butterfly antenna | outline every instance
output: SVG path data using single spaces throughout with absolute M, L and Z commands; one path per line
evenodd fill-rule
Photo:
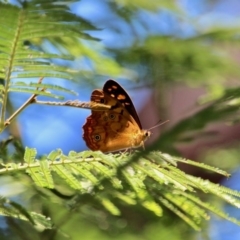
M 170 121 L 171 120 L 167 120 L 163 122 L 162 122 L 158 124 L 157 124 L 149 129 L 148 130 L 148 131 L 155 128 L 160 126 Z

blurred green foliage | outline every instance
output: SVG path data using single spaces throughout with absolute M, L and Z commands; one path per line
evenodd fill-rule
M 116 77 L 138 81 L 155 90 L 159 97 L 159 102 L 165 96 L 164 91 L 176 84 L 204 87 L 208 92 L 201 101 L 209 104 L 201 110 L 190 117 L 183 120 L 164 133 L 152 147 L 173 154 L 179 154 L 176 147 L 180 143 L 190 142 L 197 138 L 199 133 L 203 131 L 204 127 L 213 122 L 229 120 L 233 123 L 239 120 L 237 113 L 239 108 L 240 89 L 237 84 L 228 88 L 228 78 L 239 78 L 240 73 L 238 64 L 232 53 L 239 49 L 239 29 L 235 26 L 231 28 L 217 25 L 201 28 L 197 19 L 193 19 L 188 12 L 175 1 L 158 1 L 150 0 L 132 1 L 128 0 L 108 1 L 102 1 L 111 11 L 111 17 L 106 16 L 102 21 L 86 20 L 73 14 L 68 10 L 73 1 L 53 1 L 35 0 L 27 2 L 18 1 L 18 5 L 23 11 L 19 12 L 19 8 L 1 0 L 0 7 L 0 30 L 2 35 L 0 39 L 0 77 L 11 85 L 13 76 L 20 81 L 6 91 L 4 87 L 0 89 L 3 96 L 10 91 L 33 91 L 31 84 L 25 85 L 21 88 L 22 79 L 41 76 L 53 76 L 57 79 L 63 78 L 97 84 L 99 80 Z M 61 179 L 56 176 L 57 182 L 55 189 L 49 190 L 35 185 L 28 175 L 17 173 L 11 175 L 11 180 L 8 184 L 9 188 L 9 196 L 14 196 L 15 190 L 10 186 L 17 181 L 22 185 L 18 194 L 17 202 L 23 202 L 31 209 L 51 218 L 55 224 L 55 228 L 42 230 L 40 226 L 33 227 L 29 222 L 5 217 L 6 228 L 0 230 L 0 239 L 86 239 L 113 239 L 139 240 L 170 239 L 176 240 L 189 239 L 198 239 L 193 230 L 165 208 L 163 217 L 159 218 L 145 209 L 141 208 L 141 204 L 129 205 L 120 204 L 121 216 L 116 216 L 110 213 L 88 194 L 77 195 L 75 190 L 69 189 Z M 13 162 L 18 163 L 22 162 L 24 150 L 20 139 L 8 139 L 1 143 L 1 158 L 3 163 Z M 231 151 L 220 149 L 217 154 L 210 152 L 205 158 L 218 163 L 219 156 L 226 158 L 223 167 L 230 170 L 238 165 L 237 161 L 238 151 L 234 147 Z M 102 31 L 107 28 L 108 34 L 112 36 L 114 44 L 105 45 L 101 38 L 93 37 L 94 32 Z M 170 30 L 165 32 L 156 26 L 166 20 L 164 16 L 172 19 L 172 25 L 166 21 Z M 27 219 L 32 218 L 14 202 L 10 202 L 11 207 L 9 211 L 19 210 Z M 54 69 L 52 63 L 57 59 L 63 60 L 63 66 L 58 66 Z M 69 211 L 72 205 L 76 200 L 76 194 L 81 205 Z M 66 91 L 57 84 L 45 87 Z M 13 43 L 17 43 L 14 47 L 4 40 L 14 38 Z M 39 216 L 31 216 L 41 222 L 47 221 Z M 205 4 L 215 4 L 219 1 L 205 1 Z M 1 102 L 7 106 L 7 101 L 2 97 Z M 9 143 L 13 144 L 9 152 L 7 148 Z M 41 14 L 30 11 L 36 8 Z M 20 12 L 22 16 L 16 18 Z M 2 204 L 6 204 L 5 197 Z

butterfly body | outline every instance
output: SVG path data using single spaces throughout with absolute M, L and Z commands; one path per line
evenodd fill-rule
M 106 111 L 92 111 L 92 113 L 88 118 L 87 116 L 86 122 L 83 127 L 84 132 L 83 137 L 87 145 L 91 150 L 95 151 L 99 150 L 103 152 L 112 152 L 130 148 L 134 148 L 144 146 L 144 141 L 150 136 L 150 132 L 142 129 L 141 124 L 135 109 L 132 102 L 130 98 L 126 92 L 119 84 L 112 80 L 108 80 L 105 84 L 102 90 L 93 90 L 91 97 L 91 101 L 99 103 L 103 103 L 111 106 L 111 109 Z

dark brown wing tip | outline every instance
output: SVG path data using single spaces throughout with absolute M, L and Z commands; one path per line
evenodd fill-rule
M 106 81 L 103 87 L 103 91 L 107 93 L 114 93 L 116 91 L 117 93 L 117 91 L 121 93 L 121 91 L 123 95 L 126 96 L 124 100 L 126 101 L 122 101 L 118 99 L 116 100 L 118 100 L 125 105 L 125 107 L 129 113 L 134 118 L 138 125 L 141 130 L 142 128 L 142 126 L 139 118 L 133 103 L 131 99 L 128 94 L 121 85 L 116 82 L 115 80 L 110 79 Z M 115 85 L 118 87 L 116 88 L 112 88 L 113 85 Z M 126 102 L 131 104 L 125 104 Z M 110 88 L 110 92 L 109 90 Z

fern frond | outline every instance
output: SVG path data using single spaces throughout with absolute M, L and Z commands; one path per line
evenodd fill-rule
M 65 180 L 68 185 L 74 189 L 79 190 L 83 190 L 83 187 L 82 187 L 80 182 L 72 175 L 70 171 L 67 170 L 64 166 L 60 165 L 53 165 L 52 168 L 52 170 L 56 172 L 63 180 Z
M 53 151 L 47 156 L 40 159 L 36 159 L 36 150 L 32 149 L 26 148 L 24 158 L 25 164 L 20 164 L 10 163 L 2 166 L 0 170 L 0 174 L 13 171 L 26 171 L 37 185 L 42 187 L 53 188 L 55 184 L 55 176 L 53 172 L 60 176 L 69 187 L 86 194 L 89 194 L 110 212 L 114 215 L 120 214 L 116 199 L 124 204 L 139 205 L 158 216 L 162 216 L 163 206 L 167 207 L 180 217 L 196 230 L 199 230 L 202 221 L 210 219 L 206 211 L 209 210 L 228 220 L 240 225 L 239 221 L 230 217 L 221 210 L 217 209 L 209 203 L 202 202 L 195 194 L 200 191 L 206 194 L 211 194 L 238 208 L 240 207 L 240 193 L 202 179 L 187 174 L 183 172 L 174 165 L 181 159 L 173 157 L 164 162 L 165 154 L 158 152 L 142 154 L 139 159 L 140 152 L 131 155 L 125 154 L 110 154 L 106 155 L 100 152 L 85 151 L 80 153 L 70 152 L 68 156 L 62 154 L 61 150 Z M 212 170 L 207 165 L 203 165 L 204 169 Z M 197 167 L 203 167 L 200 163 Z M 222 173 L 226 174 L 220 171 L 216 171 Z M 217 170 L 213 168 L 213 171 Z
M 90 164 L 88 167 L 88 164 L 83 162 L 81 165 L 73 164 L 75 163 L 70 164 L 67 166 L 71 172 L 77 173 L 78 174 L 85 179 L 90 181 L 93 185 L 97 185 L 99 182 L 99 181 L 91 172 L 91 168 Z M 90 169 L 88 168 L 89 166 L 90 168 Z
M 96 199 L 102 204 L 104 208 L 108 210 L 111 214 L 117 216 L 121 215 L 121 212 L 113 202 L 109 200 L 109 198 L 101 196 L 97 196 Z
M 95 29 L 91 24 L 81 18 L 76 16 L 69 11 L 69 5 L 72 1 L 68 0 L 64 2 L 54 1 L 47 2 L 43 0 L 38 0 L 37 2 L 33 1 L 28 2 L 24 1 L 21 6 L 15 6 L 8 4 L 0 3 L 1 14 L 0 19 L 0 30 L 1 34 L 0 43 L 0 76 L 4 81 L 1 87 L 0 96 L 2 105 L 1 110 L 0 125 L 3 131 L 7 101 L 9 92 L 21 92 L 34 94 L 36 92 L 33 85 L 27 85 L 24 87 L 13 87 L 12 83 L 14 78 L 22 78 L 23 81 L 28 78 L 52 77 L 57 79 L 62 78 L 72 80 L 74 79 L 73 75 L 74 71 L 66 67 L 53 64 L 56 59 L 67 60 L 74 60 L 73 56 L 43 52 L 43 50 L 33 45 L 36 40 L 41 41 L 52 38 L 65 36 L 78 39 L 83 37 L 94 40 L 89 35 L 84 33 L 85 30 Z M 62 91 L 68 90 L 56 85 L 48 85 L 48 89 Z M 47 94 L 43 92 L 37 94 L 58 98 L 57 94 Z
M 206 170 L 220 174 L 226 177 L 229 177 L 230 175 L 230 174 L 223 170 L 213 166 L 207 165 L 203 163 L 199 162 L 197 162 L 187 159 L 176 158 L 174 159 L 178 162 L 181 162 L 186 164 L 194 166 L 199 167 Z
M 38 95 L 50 97 L 58 99 L 63 100 L 64 98 L 65 97 L 54 94 L 44 91 L 31 89 L 27 88 L 21 88 L 15 87 L 13 88 L 11 87 L 7 90 L 10 92 L 18 92 L 25 93 L 36 94 Z
M 201 179 L 202 178 L 191 177 L 193 176 L 187 175 L 188 179 L 194 184 L 196 184 L 204 187 L 202 188 L 205 192 L 209 192 L 212 193 L 217 196 L 223 199 L 230 204 L 240 208 L 240 199 L 234 197 L 230 195 L 233 194 L 238 197 L 239 197 L 240 193 L 236 191 L 230 190 L 226 192 L 227 187 L 223 187 L 217 184 L 211 183 L 210 181 Z
M 43 75 L 42 72 L 32 71 L 34 72 L 30 72 L 18 73 L 18 76 L 17 74 L 18 79 L 31 78 L 38 78 L 40 76 L 44 76 L 46 79 L 46 77 L 53 78 L 60 78 L 69 80 L 73 80 L 74 79 L 73 76 L 72 76 L 68 74 L 56 72 L 45 72 Z M 16 78 L 15 76 L 12 78 Z
M 213 205 L 212 205 L 209 203 L 204 202 L 199 199 L 191 194 L 185 192 L 181 192 L 180 194 L 186 197 L 191 200 L 191 201 L 196 203 L 198 205 L 204 207 L 204 209 L 206 209 L 217 215 L 234 223 L 238 225 L 239 225 L 239 221 L 234 218 L 231 218 L 228 214 L 224 212 L 219 209 L 218 209 Z
M 128 194 L 128 195 L 125 194 L 120 192 L 114 191 L 113 194 L 113 196 L 119 199 L 125 203 L 129 205 L 136 205 L 137 203 L 137 201 Z
M 143 207 L 144 207 L 156 215 L 156 216 L 161 217 L 163 214 L 163 210 L 161 206 L 153 199 L 147 199 L 145 200 L 141 203 Z
M 38 151 L 34 148 L 31 149 L 31 148 L 26 147 L 24 155 L 24 161 L 28 164 L 34 163 L 36 158 L 37 152 Z
M 38 213 L 33 212 L 29 212 L 21 205 L 15 202 L 1 196 L 0 199 L 0 215 L 8 217 L 12 217 L 21 220 L 28 221 L 36 227 L 37 229 L 42 230 L 48 229 L 52 228 L 52 224 L 51 220 L 42 215 Z
M 92 162 L 93 168 L 100 174 L 101 178 L 99 180 L 100 182 L 102 178 L 105 179 L 109 179 L 109 180 L 116 189 L 122 189 L 123 187 L 120 181 L 115 177 L 114 177 L 116 173 L 116 169 L 110 169 L 106 167 L 106 166 L 99 162 Z
M 11 86 L 16 87 L 31 87 L 35 88 L 32 90 L 35 90 L 37 88 L 44 89 L 48 89 L 48 90 L 50 89 L 64 92 L 72 94 L 77 95 L 77 93 L 75 91 L 71 90 L 68 89 L 60 86 L 50 84 L 46 84 L 42 83 L 43 84 L 35 83 L 31 83 L 33 82 L 28 83 L 22 82 L 16 82 L 11 85 Z M 39 94 L 40 96 L 40 93 Z
M 64 180 L 68 183 L 67 184 L 74 189 L 81 190 L 83 189 L 80 183 L 73 175 L 70 171 L 63 166 L 62 165 L 62 161 L 60 161 L 62 154 L 63 153 L 59 150 L 55 151 L 52 151 L 47 157 L 47 158 L 50 162 L 52 165 L 51 168 L 54 171 Z M 59 163 L 57 164 L 52 164 L 53 163 Z
M 159 197 L 159 200 L 162 204 L 164 206 L 169 209 L 169 210 L 173 212 L 180 218 L 184 221 L 195 230 L 198 231 L 202 230 L 201 229 L 199 226 L 199 224 L 197 223 L 188 216 L 182 212 L 169 201 L 166 199 L 162 197 Z
M 52 176 L 48 165 L 50 163 L 46 160 L 41 160 L 39 161 L 40 165 L 40 170 L 43 176 L 44 180 L 44 187 L 51 188 L 49 189 L 54 188 L 54 185 Z

